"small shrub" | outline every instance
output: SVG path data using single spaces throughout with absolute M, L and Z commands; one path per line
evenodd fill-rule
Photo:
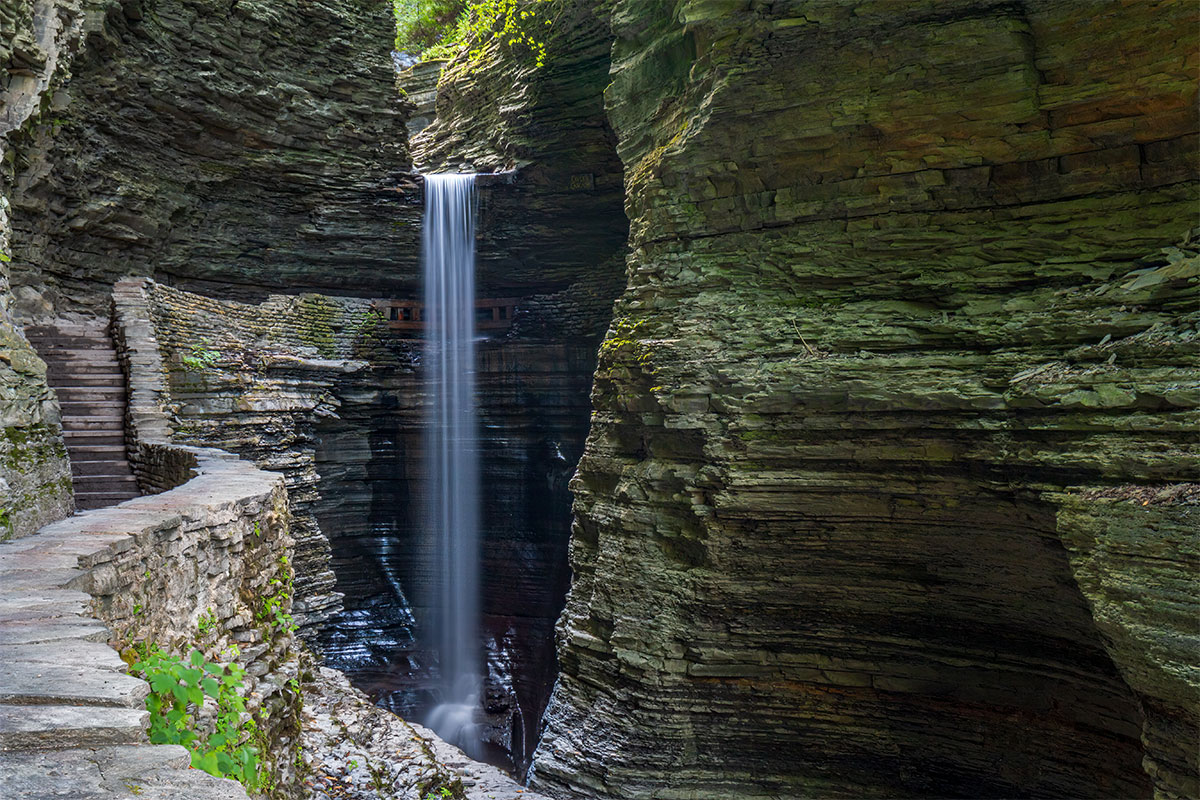
M 206 634 L 214 629 L 218 621 L 216 614 L 210 606 L 205 614 L 201 615 L 198 621 L 198 630 L 201 635 Z
M 475 61 L 494 39 L 503 45 L 531 55 L 537 68 L 543 66 L 546 59 L 546 34 L 559 8 L 559 0 L 414 0 L 393 0 L 397 24 L 397 50 L 421 55 L 424 60 L 453 57 L 469 46 L 468 61 Z
M 185 371 L 196 372 L 211 368 L 216 365 L 220 358 L 220 353 L 215 350 L 208 349 L 208 342 L 206 341 L 202 344 L 192 344 L 189 349 L 189 354 L 181 357 L 180 361 Z
M 251 791 L 258 789 L 266 776 L 261 773 L 258 748 L 243 741 L 257 729 L 252 720 L 243 721 L 245 702 L 241 694 L 244 684 L 245 669 L 234 663 L 227 665 L 206 661 L 199 651 L 193 650 L 186 661 L 150 645 L 139 648 L 140 656 L 131 669 L 150 683 L 151 691 L 145 702 L 150 715 L 149 739 L 153 744 L 179 744 L 190 750 L 192 766 L 213 775 L 236 779 Z M 212 732 L 205 735 L 197 726 L 196 713 L 203 705 L 206 696 L 217 703 L 217 713 Z
M 396 23 L 396 36 L 395 47 L 399 51 L 418 55 L 445 40 L 453 34 L 456 21 L 463 12 L 469 0 L 393 0 L 393 7 Z

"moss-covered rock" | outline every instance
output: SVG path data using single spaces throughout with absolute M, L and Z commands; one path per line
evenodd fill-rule
M 596 373 L 592 434 L 575 480 L 574 582 L 560 626 L 560 676 L 534 767 L 534 785 L 554 794 L 638 798 L 822 796 L 1187 796 L 1195 768 L 1170 741 L 1195 741 L 1194 674 L 1173 668 L 1199 597 L 1186 549 L 1167 546 L 1190 511 L 1170 499 L 1162 512 L 1118 522 L 1079 488 L 1136 484 L 1161 489 L 1197 479 L 1198 337 L 1195 223 L 1196 86 L 1190 65 L 1196 42 L 1187 3 L 1105 7 L 1068 1 L 1022 6 L 1004 2 L 767 4 L 623 0 L 609 5 L 614 45 L 606 103 L 625 168 L 630 233 L 629 280 Z M 1122 534 L 1138 541 L 1134 554 L 1118 545 Z

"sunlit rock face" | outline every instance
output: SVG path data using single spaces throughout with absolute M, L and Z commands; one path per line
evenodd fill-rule
M 1197 684 L 1182 645 L 1196 641 L 1195 524 L 1195 452 L 1197 327 L 1195 217 L 1196 108 L 1194 10 L 1183 4 L 1104 6 L 1083 2 L 898 4 L 683 2 L 669 15 L 655 2 L 612 3 L 613 71 L 605 97 L 625 170 L 630 233 L 629 282 L 599 357 L 591 432 L 574 482 L 573 585 L 560 624 L 560 674 L 532 771 L 536 788 L 562 797 L 1185 796 L 1195 792 L 1195 743 Z

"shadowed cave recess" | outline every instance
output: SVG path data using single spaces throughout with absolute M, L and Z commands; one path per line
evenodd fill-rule
M 113 281 L 137 276 L 163 363 L 162 405 L 174 442 L 222 447 L 286 478 L 299 636 L 381 707 L 420 723 L 438 701 L 438 657 L 431 649 L 426 394 L 419 259 L 424 173 L 475 172 L 484 745 L 487 759 L 552 798 L 1200 798 L 1197 671 L 1200 355 L 1196 10 L 1191 2 L 948 0 L 943 3 L 523 0 L 546 50 L 499 36 L 415 67 L 391 53 L 394 21 L 388 4 L 239 1 L 218 14 L 205 0 L 0 2 L 31 33 L 3 51 L 8 109 L 45 96 L 5 137 L 1 355 L 29 349 L 16 330 L 108 319 Z M 54 401 L 45 381 L 0 358 L 0 409 Z M 0 461 L 14 495 L 70 477 L 65 455 L 23 473 Z M 30 530 L 71 511 L 60 491 L 12 516 Z M 51 412 L 2 449 L 63 439 Z

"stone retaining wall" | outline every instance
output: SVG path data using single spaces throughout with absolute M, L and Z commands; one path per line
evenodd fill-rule
M 150 642 L 181 655 L 196 646 L 211 660 L 236 660 L 247 669 L 248 709 L 256 715 L 275 781 L 284 786 L 295 780 L 292 755 L 297 744 L 299 696 L 288 683 L 297 673 L 291 630 L 266 613 L 266 598 L 279 595 L 281 612 L 287 613 L 290 578 L 287 498 L 282 479 L 217 450 L 179 447 L 173 461 L 194 460 L 196 477 L 176 489 L 76 516 L 44 527 L 38 535 L 0 545 L 0 606 L 5 611 L 0 639 L 0 750 L 6 751 L 0 775 L 24 797 L 40 797 L 62 788 L 52 777 L 57 772 L 85 797 L 100 796 L 119 773 L 129 794 L 143 782 L 161 787 L 162 797 L 245 797 L 240 785 L 212 780 L 196 770 L 179 771 L 186 763 L 175 748 L 154 748 L 139 756 L 137 746 L 146 744 L 145 683 L 122 674 L 127 669 L 110 649 L 94 643 L 107 641 L 119 650 Z M 112 748 L 86 758 L 77 748 Z
M 261 305 L 227 302 L 157 284 L 145 278 L 118 282 L 113 290 L 115 339 L 128 372 L 130 393 L 127 423 L 132 443 L 130 459 L 143 491 L 154 492 L 180 477 L 184 465 L 163 461 L 171 456 L 153 447 L 152 442 L 178 441 L 221 447 L 253 460 L 259 467 L 285 475 L 292 513 L 291 531 L 295 540 L 296 620 L 304 637 L 341 608 L 329 559 L 329 545 L 312 512 L 318 477 L 313 465 L 313 428 L 319 420 L 335 413 L 340 403 L 331 390 L 337 383 L 366 365 L 352 357 L 360 328 L 374 329 L 369 300 L 312 295 L 274 296 Z

